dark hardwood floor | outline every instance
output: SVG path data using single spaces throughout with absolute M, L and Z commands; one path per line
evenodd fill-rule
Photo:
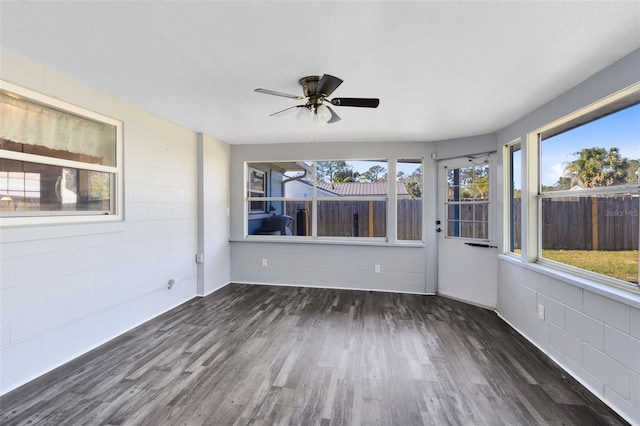
M 144 424 L 149 425 L 415 425 L 603 425 L 626 424 L 617 416 L 490 311 L 440 297 L 358 291 L 239 285 L 233 284 L 205 298 L 190 301 L 0 398 L 0 421 L 1 425 L 27 424 L 50 425 Z

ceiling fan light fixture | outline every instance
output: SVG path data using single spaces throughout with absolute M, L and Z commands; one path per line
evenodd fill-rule
M 300 100 L 306 103 L 294 106 L 269 115 L 275 116 L 298 107 L 297 120 L 306 125 L 329 124 L 338 122 L 342 119 L 336 114 L 331 106 L 341 106 L 367 108 L 377 108 L 379 104 L 379 98 L 339 98 L 327 99 L 344 81 L 332 75 L 325 74 L 321 77 L 316 75 L 304 77 L 298 81 L 303 89 L 304 96 L 298 96 L 286 93 L 260 88 L 254 90 L 255 92 Z
M 314 118 L 318 123 L 325 124 L 331 119 L 332 115 L 328 107 L 324 105 L 321 104 L 316 107 L 315 110 Z
M 312 121 L 312 114 L 313 114 L 310 108 L 306 107 L 301 107 L 296 115 L 296 119 L 303 124 L 306 125 L 310 124 Z

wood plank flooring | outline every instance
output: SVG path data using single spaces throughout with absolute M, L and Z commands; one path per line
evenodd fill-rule
M 0 424 L 5 425 L 290 425 L 614 425 L 627 424 L 490 311 L 440 297 L 358 291 L 241 285 L 233 284 L 205 298 L 194 299 L 0 398 Z

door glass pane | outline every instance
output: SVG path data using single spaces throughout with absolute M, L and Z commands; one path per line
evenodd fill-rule
M 447 200 L 446 204 L 447 224 L 447 237 L 481 239 L 485 240 L 489 239 L 489 164 L 484 164 L 467 167 L 447 169 Z

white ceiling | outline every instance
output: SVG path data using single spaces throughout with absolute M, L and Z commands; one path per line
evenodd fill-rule
M 327 1 L 305 2 L 158 2 L 0 2 L 1 46 L 188 128 L 209 134 L 231 144 L 308 141 L 308 128 L 295 120 L 295 114 L 268 118 L 268 114 L 297 104 L 295 100 L 252 92 L 259 87 L 302 95 L 298 80 L 305 75 L 333 74 L 345 80 L 333 97 L 380 97 L 379 109 L 335 107 L 343 121 L 317 128 L 317 141 L 432 141 L 494 132 L 517 120 L 640 46 L 640 2 L 333 2 Z

